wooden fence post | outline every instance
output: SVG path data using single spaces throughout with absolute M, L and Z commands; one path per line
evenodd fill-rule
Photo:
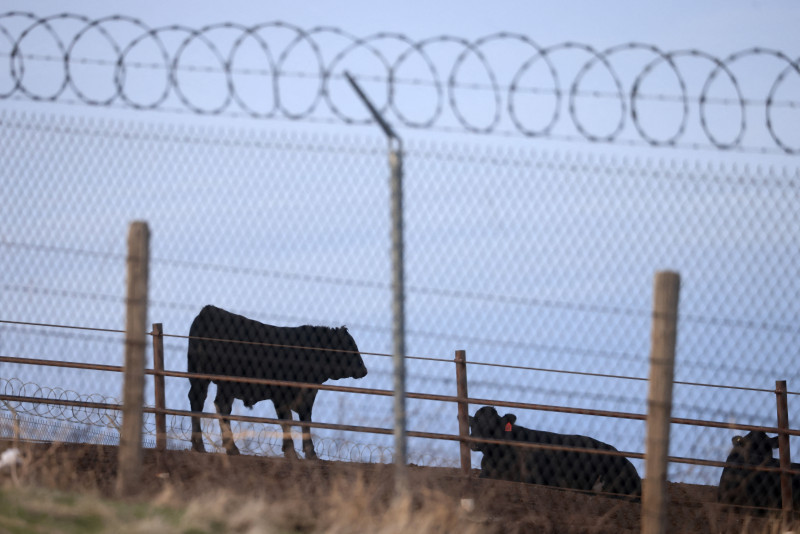
M 152 325 L 153 351 L 153 367 L 154 373 L 153 377 L 154 387 L 155 416 L 156 438 L 156 448 L 159 464 L 161 463 L 163 453 L 167 447 L 166 422 L 166 414 L 162 412 L 165 408 L 165 379 L 164 375 L 158 373 L 163 372 L 164 368 L 163 327 L 162 323 L 155 323 Z
M 455 355 L 457 382 L 457 396 L 464 399 L 468 398 L 467 376 L 465 350 L 456 350 Z M 469 436 L 468 405 L 467 401 L 458 401 L 458 414 L 459 436 L 464 438 Z M 461 467 L 463 474 L 468 475 L 471 469 L 471 461 L 470 448 L 468 443 L 462 439 L 460 442 L 460 453 Z
M 118 457 L 117 494 L 123 496 L 135 493 L 139 484 L 142 461 L 142 437 L 146 332 L 148 285 L 149 243 L 149 229 L 146 222 L 137 221 L 130 224 L 128 239 L 126 314 L 126 334 L 124 356 L 123 416 Z
M 651 332 L 651 344 L 645 465 L 645 477 L 643 483 L 641 533 L 646 534 L 664 534 L 666 530 L 667 507 L 666 480 L 674 370 L 680 278 L 678 273 L 666 271 L 656 273 L 654 285 L 653 314 Z
M 777 419 L 779 431 L 779 459 L 781 471 L 780 475 L 783 517 L 783 524 L 785 528 L 791 524 L 793 508 L 792 481 L 792 475 L 788 471 L 791 467 L 790 443 L 789 436 L 785 431 L 789 429 L 788 413 L 787 386 L 786 380 L 776 381 L 777 411 Z

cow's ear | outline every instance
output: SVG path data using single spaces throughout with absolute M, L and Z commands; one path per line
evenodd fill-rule
M 506 414 L 502 419 L 504 424 L 505 423 L 509 423 L 509 422 L 513 424 L 516 422 L 516 416 L 513 414 Z
M 473 424 L 473 416 L 468 416 L 468 424 L 471 425 Z
M 779 448 L 779 438 L 780 437 L 776 436 L 775 437 L 769 438 L 769 442 L 772 449 L 776 449 Z
M 734 446 L 742 446 L 744 445 L 744 441 L 742 436 L 737 436 L 732 437 L 732 442 Z

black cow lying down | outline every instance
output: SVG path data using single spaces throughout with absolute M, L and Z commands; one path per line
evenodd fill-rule
M 321 384 L 329 379 L 361 378 L 368 374 L 356 343 L 345 327 L 333 328 L 318 326 L 278 327 L 261 323 L 210 305 L 203 308 L 191 324 L 188 354 L 188 372 Z M 259 401 L 269 399 L 273 401 L 278 418 L 282 420 L 283 440 L 282 448 L 285 458 L 296 458 L 290 431 L 293 411 L 297 412 L 301 423 L 304 455 L 308 459 L 316 458 L 309 427 L 301 422 L 310 422 L 317 389 L 252 384 L 214 379 L 218 389 L 214 402 L 219 415 L 230 416 L 233 399 L 241 399 L 246 407 L 251 408 Z M 190 378 L 190 390 L 188 395 L 192 413 L 202 413 L 210 379 Z M 229 455 L 238 454 L 239 450 L 234 442 L 228 418 L 223 417 L 220 421 L 224 447 Z M 204 449 L 199 416 L 192 415 L 192 449 L 201 453 Z
M 626 457 L 574 451 L 529 448 L 514 446 L 513 442 L 523 442 L 606 451 L 617 451 L 612 446 L 589 437 L 578 435 L 566 435 L 529 429 L 516 425 L 516 415 L 508 414 L 501 417 L 493 407 L 486 406 L 479 409 L 469 420 L 470 437 L 508 441 L 508 444 L 471 443 L 471 449 L 484 453 L 481 462 L 481 477 L 493 478 L 574 489 L 639 496 L 641 492 L 641 480 L 635 468 Z
M 769 437 L 764 431 L 752 431 L 743 436 L 736 436 L 732 438 L 733 447 L 726 460 L 727 464 L 736 464 L 724 467 L 720 480 L 718 490 L 718 501 L 726 505 L 780 509 L 782 504 L 780 473 L 773 471 L 760 471 L 752 468 L 757 467 L 780 467 L 779 461 L 773 457 L 773 449 L 778 449 L 778 437 Z M 800 511 L 800 476 L 792 475 L 793 508 Z M 800 471 L 800 464 L 792 463 L 790 468 L 794 471 Z

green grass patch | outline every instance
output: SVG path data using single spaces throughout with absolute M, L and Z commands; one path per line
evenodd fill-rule
M 62 534 L 88 534 L 118 532 L 145 532 L 149 534 L 160 532 L 181 532 L 180 527 L 182 512 L 171 508 L 157 506 L 145 503 L 130 503 L 105 499 L 96 496 L 71 494 L 49 490 L 34 488 L 6 488 L 0 489 L 0 532 L 19 534 L 57 533 Z

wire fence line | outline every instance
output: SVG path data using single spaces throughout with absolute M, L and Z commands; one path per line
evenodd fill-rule
M 106 336 L 94 336 L 69 332 L 58 332 L 58 325 L 49 325 L 46 331 L 38 330 L 33 336 L 56 337 L 63 339 L 77 339 L 103 343 L 105 347 L 96 350 L 110 351 L 119 345 L 119 340 Z M 600 402 L 613 396 L 607 393 L 583 393 L 562 389 L 546 389 L 547 394 L 554 398 L 562 398 L 566 401 L 579 397 Z M 684 405 L 679 408 L 688 413 L 697 413 L 696 418 L 705 419 L 731 416 L 731 411 L 713 410 L 707 406 Z M 521 394 L 526 390 L 525 386 L 514 385 L 478 378 L 470 380 L 474 385 L 495 390 L 503 389 L 509 393 Z M 423 374 L 417 374 L 413 368 L 407 373 L 413 382 L 435 382 L 438 387 L 452 387 L 452 377 L 433 377 Z M 470 361 L 469 366 L 486 366 L 510 369 L 531 370 L 546 372 L 592 376 L 588 373 L 576 373 L 560 370 L 536 369 L 528 367 L 503 365 L 484 362 Z M 694 385 L 701 387 L 732 389 L 773 393 L 775 389 L 762 389 L 720 384 L 696 384 L 678 381 L 677 385 Z M 621 405 L 636 405 L 636 401 L 633 397 L 619 395 L 616 402 Z M 408 360 L 452 362 L 452 359 L 438 358 L 422 358 L 410 356 Z M 186 350 L 184 346 L 164 343 L 167 351 L 179 351 Z M 388 379 L 392 375 L 387 371 L 383 371 L 384 379 Z M 19 324 L 11 321 L 1 321 L 10 325 Z M 647 380 L 639 377 L 627 377 L 634 380 Z M 789 390 L 788 395 L 799 395 Z M 167 340 L 172 334 L 163 334 Z M 744 417 L 744 414 L 733 414 L 737 417 Z M 186 336 L 173 336 L 178 339 Z M 756 370 L 748 370 L 750 374 Z M 612 378 L 625 378 L 615 376 Z M 123 331 L 113 331 L 119 333 Z
M 1 400 L 12 414 L 14 439 L 31 439 L 34 433 L 31 428 L 40 430 L 44 427 L 59 429 L 57 436 L 84 442 L 98 442 L 101 438 L 108 442 L 109 434 L 91 429 L 74 429 L 68 434 L 64 434 L 62 426 L 39 422 L 26 416 L 44 417 L 83 425 L 119 428 L 118 412 L 121 408 L 120 403 L 97 395 L 82 396 L 73 391 L 54 390 L 13 379 L 4 381 Z M 340 439 L 335 443 L 339 456 L 334 455 L 332 445 L 327 443 L 324 456 L 334 459 L 342 459 L 341 452 L 343 447 L 349 450 L 349 457 L 343 459 L 366 461 L 390 461 L 391 456 L 386 449 L 381 449 L 379 456 L 374 455 L 375 449 L 368 447 L 364 448 L 350 443 L 343 445 Z M 271 448 L 275 450 L 276 434 L 261 430 L 237 428 L 236 436 L 246 437 L 246 452 L 262 452 Z M 177 417 L 190 415 L 185 410 L 162 410 L 172 417 L 168 432 L 171 439 L 178 441 L 188 441 L 188 432 L 185 427 L 176 423 Z M 705 421 L 674 419 L 675 424 L 724 426 L 741 430 L 754 430 L 776 432 L 780 429 L 735 425 Z M 672 463 L 715 467 L 738 466 L 719 461 L 695 458 L 670 457 Z M 579 452 L 584 449 L 554 445 L 524 444 L 536 450 Z M 466 437 L 412 431 L 408 435 L 430 439 L 458 440 Z M 477 399 L 465 399 L 478 404 L 517 407 L 524 407 L 518 403 Z M 232 416 L 233 421 L 256 423 L 278 423 L 273 419 Z M 643 454 L 634 452 L 600 451 L 605 455 L 635 458 L 642 458 Z M 550 410 L 569 413 L 571 409 L 563 407 L 526 406 L 535 410 Z M 647 416 L 632 414 L 602 414 L 613 417 L 625 417 L 644 420 Z M 353 427 L 350 429 L 369 432 L 388 433 L 390 429 L 361 428 Z M 322 428 L 335 428 L 341 425 L 314 423 L 311 427 Z M 489 439 L 467 439 L 480 443 L 505 443 L 501 441 Z M 55 363 L 43 361 L 25 361 L 26 364 L 45 365 Z M 308 385 L 308 387 L 341 390 L 335 386 Z M 236 377 L 241 382 L 264 381 L 245 377 Z M 159 408 L 147 407 L 147 413 L 159 413 Z M 54 362 L 60 366 L 75 366 L 70 362 Z M 145 428 L 145 434 L 154 435 L 151 421 L 150 428 Z M 172 373 L 177 376 L 191 376 L 193 373 Z M 10 435 L 7 423 L 1 433 Z M 147 370 L 149 374 L 158 375 L 160 370 Z M 451 402 L 462 400 L 457 397 L 446 397 Z M 121 367 L 103 369 L 121 372 Z M 88 416 L 80 414 L 80 409 L 87 409 Z M 763 469 L 777 471 L 777 467 L 764 467 Z M 788 430 L 792 434 L 800 435 L 800 431 Z M 206 425 L 204 433 L 213 434 Z M 446 459 L 443 464 L 431 463 L 423 465 L 446 465 Z M 353 449 L 359 450 L 359 456 L 354 456 Z M 380 392 L 386 395 L 393 395 L 392 391 Z M 370 451 L 368 455 L 364 455 L 364 450 Z M 22 425 L 26 427 L 25 431 L 20 430 Z M 13 361 L 12 357 L 2 361 Z M 587 413 L 584 409 L 575 411 Z
M 467 365 L 472 366 L 570 375 L 638 381 L 647 381 L 648 377 L 642 377 L 595 373 L 557 369 L 505 364 L 470 360 Z M 253 345 L 263 347 L 303 348 L 307 350 L 318 351 L 324 350 L 313 347 L 278 345 L 262 342 L 207 338 L 167 333 L 161 333 L 162 337 L 186 340 L 192 339 L 237 344 Z M 126 334 L 126 330 L 117 330 L 83 326 L 33 323 L 0 319 L 0 324 L 40 327 L 54 329 L 80 330 L 107 333 Z M 746 387 L 729 384 L 718 384 L 676 381 L 675 384 L 710 388 L 718 388 L 768 393 L 775 393 L 775 388 L 769 389 Z M 453 364 L 453 358 L 426 356 L 404 355 L 405 359 L 409 361 L 426 361 Z M 391 358 L 393 354 L 359 351 L 363 355 Z M 11 363 L 22 356 L 0 355 L 0 361 Z M 567 352 L 567 347 L 553 347 L 553 352 Z M 788 395 L 800 395 L 800 392 L 787 391 Z M 47 365 L 59 365 L 46 363 L 43 359 L 40 364 Z M 77 365 L 73 362 L 64 366 Z M 118 367 L 114 370 L 121 371 L 122 367 Z M 343 352 L 335 349 L 325 349 Z
M 15 356 L 0 356 L 0 361 L 13 364 L 53 366 L 71 368 L 123 372 L 122 366 L 95 365 L 72 362 L 40 360 Z M 568 407 L 525 406 L 524 404 L 482 399 L 473 401 L 477 404 L 486 403 L 490 405 L 517 407 L 566 413 L 579 413 L 612 417 L 622 417 L 643 420 L 647 417 L 643 414 L 616 414 L 594 410 L 573 409 Z M 90 395 L 82 399 L 76 392 L 57 389 L 42 395 L 39 400 L 45 404 L 52 403 L 73 408 L 88 404 L 97 407 L 98 403 L 91 403 L 85 399 L 102 398 L 98 395 Z M 24 384 L 16 378 L 6 383 L 3 400 L 14 400 L 18 403 L 23 399 L 36 402 L 38 395 L 19 395 L 32 387 L 43 392 L 41 387 L 31 383 Z M 774 427 L 758 427 L 721 422 L 704 421 L 681 418 L 673 418 L 673 423 L 681 424 L 722 427 L 740 430 L 761 430 L 773 432 L 779 431 Z M 512 366 L 479 362 L 469 362 L 473 365 L 497 367 L 529 371 L 587 375 L 591 374 L 518 366 Z M 331 386 L 310 385 L 303 387 L 336 391 L 344 391 L 391 396 L 393 392 Z M 117 333 L 121 334 L 126 332 L 86 327 L 22 323 L 13 321 L 0 321 L 4 323 L 51 328 L 64 328 Z M 706 384 L 689 384 L 678 382 L 677 384 L 735 389 L 768 393 L 775 393 L 774 389 L 770 390 Z M 408 398 L 457 401 L 457 397 L 421 395 L 411 392 Z M 274 379 L 228 378 L 237 382 L 275 383 Z M 210 340 L 226 343 L 271 346 L 270 344 L 237 341 L 225 340 Z M 167 371 L 166 376 L 180 377 L 199 376 L 191 373 Z M 640 378 L 608 375 L 591 375 L 601 377 L 628 380 L 645 380 Z M 435 361 L 452 364 L 453 360 L 408 357 L 412 360 L 420 360 Z M 168 337 L 187 339 L 188 336 L 165 334 L 159 334 Z M 361 354 L 388 357 L 392 355 L 365 352 Z M 789 431 L 790 434 L 800 435 L 800 431 Z M 38 407 L 33 413 L 42 415 Z M 64 399 L 73 395 L 76 399 Z M 108 419 L 113 427 L 114 419 Z M 88 421 L 82 420 L 76 422 L 85 423 Z M 159 374 L 151 370 L 150 374 Z M 798 393 L 788 392 L 794 396 Z
M 279 20 L 246 26 L 225 22 L 198 28 L 175 25 L 153 28 L 144 21 L 120 15 L 94 19 L 70 12 L 43 17 L 29 12 L 0 13 L 5 76 L 0 89 L 0 98 L 150 110 L 175 110 L 204 115 L 239 115 L 256 119 L 319 120 L 361 125 L 370 121 L 352 102 L 342 72 L 357 64 L 356 76 L 378 100 L 379 109 L 407 128 L 501 134 L 609 143 L 695 147 L 798 154 L 800 145 L 792 131 L 791 112 L 799 106 L 791 91 L 793 77 L 800 73 L 800 63 L 784 51 L 755 47 L 719 57 L 701 50 L 663 50 L 649 43 L 627 43 L 602 49 L 574 41 L 543 46 L 525 34 L 499 33 L 472 39 L 446 35 L 415 39 L 396 32 L 356 36 L 334 27 L 301 28 Z M 670 121 L 656 120 L 662 106 L 670 106 Z
M 18 415 L 23 402 L 32 405 L 32 411 L 21 410 L 23 414 L 47 417 L 65 422 L 119 428 L 119 416 L 110 417 L 106 412 L 112 413 L 121 409 L 121 402 L 113 397 L 105 397 L 99 394 L 84 394 L 59 388 L 49 388 L 30 382 L 24 383 L 17 378 L 1 379 L 2 387 L 2 399 L 6 404 L 6 408 Z M 561 406 L 536 406 L 513 402 L 463 398 L 447 395 L 428 395 L 409 392 L 408 397 L 429 400 L 444 400 L 450 402 L 466 401 L 475 404 L 486 404 L 494 406 L 516 407 L 565 413 L 580 413 L 598 416 L 646 420 L 646 414 L 616 413 L 579 409 Z M 344 387 L 332 385 L 308 384 L 249 377 L 235 377 L 228 375 L 210 376 L 215 379 L 246 383 L 277 385 L 293 384 L 294 387 L 374 395 L 392 396 L 394 391 Z M 17 356 L 0 356 L 0 362 L 24 365 L 49 366 L 121 373 L 125 371 L 122 366 L 94 365 L 76 362 L 44 360 Z M 738 425 L 733 423 L 674 418 L 673 424 L 722 427 L 738 430 L 757 430 L 776 433 L 782 431 L 776 427 L 765 427 L 749 425 Z M 186 378 L 208 376 L 196 373 L 167 370 L 145 369 L 145 374 Z M 800 430 L 784 430 L 790 435 L 800 435 Z M 326 427 L 337 426 L 315 423 L 310 426 Z M 184 432 L 183 441 L 188 441 L 188 432 Z M 439 360 L 453 365 L 454 360 Z M 775 390 L 759 390 L 766 393 L 775 393 Z M 232 340 L 214 340 L 228 343 Z M 732 387 L 736 386 L 712 386 L 706 387 Z M 155 431 L 151 428 L 147 431 L 151 434 Z M 531 372 L 541 370 L 528 368 Z M 251 420 L 254 418 L 243 418 L 240 420 Z M 266 422 L 277 423 L 277 419 Z M 185 411 L 181 411 L 184 416 L 189 414 Z M 151 404 L 148 411 L 153 412 Z M 690 462 L 696 459 L 686 458 Z M 386 434 L 392 430 L 385 429 Z

